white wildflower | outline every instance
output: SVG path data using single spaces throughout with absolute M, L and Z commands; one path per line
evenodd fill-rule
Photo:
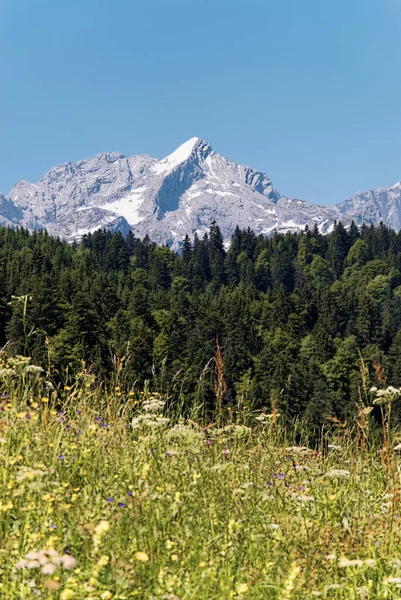
M 164 401 L 159 399 L 159 398 L 150 397 L 149 399 L 144 401 L 142 407 L 145 412 L 151 412 L 149 413 L 157 412 L 161 411 L 166 403 Z
M 22 569 L 27 567 L 28 561 L 26 559 L 22 559 L 15 565 L 17 569 Z
M 392 402 L 400 397 L 401 393 L 401 389 L 396 388 L 392 386 L 388 386 L 385 390 L 378 390 L 376 393 L 376 398 L 373 402 L 374 405 L 381 405 Z
M 295 498 L 295 500 L 303 502 L 314 502 L 315 500 L 315 498 L 311 496 L 303 495 L 299 496 L 294 496 Z
M 359 559 L 351 559 L 343 558 L 339 560 L 338 565 L 340 568 L 357 567 L 362 567 L 364 563 L 364 561 Z
M 10 368 L 1 368 L 0 371 L 0 377 L 10 377 L 16 375 L 16 371 L 14 369 Z
M 25 368 L 25 372 L 35 374 L 36 372 L 36 374 L 40 373 L 44 371 L 42 367 L 34 365 L 29 365 Z
M 287 447 L 286 450 L 287 452 L 296 453 L 308 453 L 312 452 L 310 449 L 305 446 L 293 446 L 291 447 Z
M 40 556 L 38 552 L 36 551 L 30 551 L 25 555 L 25 559 L 30 560 L 38 560 Z
M 71 570 L 75 568 L 77 564 L 77 560 L 72 556 L 67 554 L 64 554 L 61 558 L 61 564 L 65 570 Z
M 332 590 L 341 589 L 343 586 L 340 584 L 329 584 L 326 589 L 328 590 Z
M 49 575 L 53 575 L 57 568 L 57 567 L 55 564 L 51 563 L 47 563 L 42 567 L 41 572 L 42 574 Z
M 33 479 L 36 477 L 41 477 L 45 475 L 47 473 L 41 469 L 35 469 L 25 466 L 21 466 L 18 470 L 16 477 L 17 482 L 21 482 L 27 479 Z
M 332 469 L 325 474 L 326 477 L 339 478 L 346 478 L 350 477 L 350 471 L 343 469 Z

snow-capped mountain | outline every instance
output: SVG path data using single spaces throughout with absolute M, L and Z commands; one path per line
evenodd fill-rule
M 379 224 L 381 221 L 393 229 L 397 231 L 401 229 L 401 181 L 392 186 L 387 188 L 380 188 L 373 190 L 358 193 L 351 198 L 347 198 L 337 206 L 341 214 L 353 219 L 358 226 L 364 223 L 368 223 Z
M 295 231 L 317 224 L 323 232 L 329 231 L 335 220 L 377 223 L 382 220 L 397 229 L 401 228 L 401 182 L 394 187 L 359 194 L 333 207 L 316 205 L 282 196 L 273 188 L 271 180 L 266 174 L 235 163 L 216 153 L 208 143 L 198 138 L 192 138 L 164 159 L 158 160 L 141 154 L 128 158 L 117 152 L 99 154 L 92 158 L 74 163 L 64 163 L 53 168 L 36 184 L 20 180 L 7 196 L 0 195 L 0 225 L 23 226 L 32 229 L 45 228 L 51 233 L 70 240 L 79 239 L 83 234 L 103 227 L 126 234 L 131 229 L 139 238 L 148 234 L 154 241 L 178 248 L 185 234 L 205 233 L 214 219 L 219 225 L 225 239 L 229 240 L 237 224 L 242 228 L 250 227 L 257 233 L 268 235 L 275 231 Z
M 33 229 L 46 227 L 50 232 L 58 234 L 62 237 L 79 236 L 90 230 L 105 226 L 116 229 L 129 227 L 121 216 L 108 209 L 103 208 L 114 195 L 136 182 L 149 167 L 157 161 L 147 156 L 139 155 L 127 158 L 120 153 L 115 152 L 100 154 L 92 158 L 74 163 L 64 163 L 53 168 L 36 184 L 23 181 L 18 182 L 6 198 L 19 211 L 11 222 Z M 0 203 L 0 215 L 8 216 L 3 211 Z

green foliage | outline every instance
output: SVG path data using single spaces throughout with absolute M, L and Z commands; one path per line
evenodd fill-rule
M 8 396 L 1 397 L 0 476 L 0 596 L 7 600 L 36 598 L 70 600 L 182 599 L 213 600 L 231 599 L 308 600 L 316 597 L 344 600 L 365 598 L 395 600 L 399 597 L 401 525 L 399 517 L 400 467 L 397 446 L 386 448 L 376 444 L 369 428 L 369 412 L 359 432 L 365 434 L 363 440 L 344 430 L 322 432 L 322 439 L 312 448 L 307 431 L 296 424 L 285 430 L 280 414 L 254 411 L 250 403 L 251 372 L 246 370 L 238 383 L 239 411 L 226 409 L 222 425 L 205 428 L 190 419 L 174 419 L 176 406 L 168 406 L 168 396 L 99 383 L 84 369 L 60 388 L 49 388 L 46 375 L 26 358 L 18 357 L 0 370 L 0 378 Z M 316 387 L 305 412 L 316 427 L 323 425 L 317 416 L 331 410 L 325 387 Z M 301 343 L 301 355 L 307 364 L 317 360 L 316 344 L 309 334 Z M 356 342 L 348 338 L 337 345 L 338 363 L 346 364 Z M 277 351 L 285 354 L 286 335 L 279 331 L 272 341 Z M 390 395 L 396 405 L 401 390 L 394 390 Z M 272 395 L 277 401 L 285 396 L 275 391 Z
M 377 383 L 375 364 L 379 360 L 390 383 L 400 384 L 401 322 L 401 234 L 387 229 L 352 225 L 348 232 L 339 222 L 330 235 L 322 236 L 316 227 L 297 234 L 273 235 L 269 239 L 236 227 L 230 247 L 225 246 L 218 225 L 213 222 L 208 235 L 184 240 L 181 255 L 144 239 L 101 231 L 83 237 L 82 244 L 73 247 L 42 232 L 0 229 L 0 344 L 7 343 L 8 355 L 28 354 L 45 369 L 51 366 L 57 371 L 80 369 L 82 359 L 96 375 L 110 381 L 111 364 L 124 358 L 126 383 L 142 386 L 155 375 L 158 385 L 171 394 L 172 402 L 179 401 L 188 415 L 194 407 L 206 407 L 205 419 L 214 409 L 216 368 L 214 360 L 217 338 L 222 352 L 225 391 L 222 405 L 235 406 L 239 399 L 256 409 L 278 408 L 289 420 L 305 416 L 313 428 L 330 418 L 347 419 L 358 413 L 358 363 L 359 351 L 367 364 L 370 385 Z M 400 419 L 401 413 L 396 407 L 392 418 Z M 26 305 L 12 297 L 27 298 Z

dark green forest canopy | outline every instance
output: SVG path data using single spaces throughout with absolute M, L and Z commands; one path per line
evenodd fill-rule
M 180 400 L 184 410 L 200 402 L 209 407 L 214 406 L 216 369 L 213 360 L 218 339 L 224 361 L 225 405 L 235 405 L 239 400 L 254 409 L 277 410 L 291 418 L 303 416 L 316 426 L 329 416 L 343 421 L 358 410 L 361 390 L 361 357 L 366 365 L 366 385 L 384 383 L 401 386 L 401 235 L 384 226 L 347 229 L 339 222 L 328 236 L 321 235 L 317 228 L 296 234 L 276 234 L 268 238 L 237 228 L 227 251 L 218 226 L 213 224 L 208 235 L 184 240 L 181 254 L 133 236 L 101 231 L 85 236 L 80 244 L 71 246 L 40 231 L 0 229 L 1 296 L 0 301 L 0 342 L 11 354 L 29 354 L 35 363 L 62 372 L 68 365 L 70 370 L 79 369 L 83 360 L 100 379 L 109 379 L 115 360 L 130 355 L 123 374 L 127 385 L 143 386 L 146 380 Z M 25 295 L 29 295 L 25 321 L 23 316 Z

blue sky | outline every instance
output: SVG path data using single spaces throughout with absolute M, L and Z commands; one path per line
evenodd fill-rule
M 216 151 L 236 161 L 266 171 L 282 194 L 328 205 L 360 190 L 393 184 L 401 179 L 401 0 L 68 0 L 0 0 L 0 191 L 6 194 L 18 179 L 37 180 L 54 164 L 91 156 L 102 151 L 119 150 L 126 154 L 146 153 L 161 158 L 190 137 L 199 136 L 209 141 Z

